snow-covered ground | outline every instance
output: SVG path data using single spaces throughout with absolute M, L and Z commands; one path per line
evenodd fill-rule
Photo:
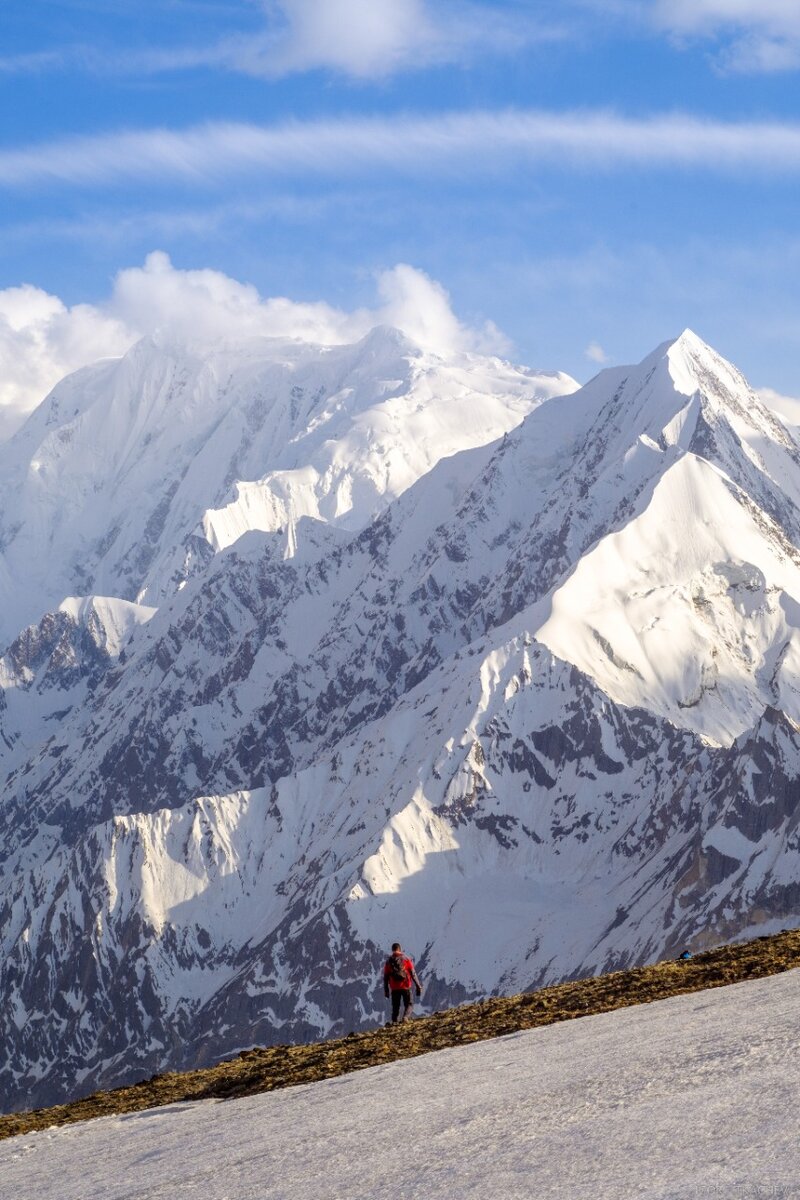
M 545 1198 L 607 1200 L 783 1200 L 800 1196 L 800 1145 L 796 1133 L 800 1098 L 800 971 L 786 975 L 673 999 L 380 1067 L 321 1083 L 242 1100 L 181 1105 L 20 1137 L 0 1145 L 0 1197 L 17 1200 L 150 1200 L 201 1197 L 205 1200 L 418 1200 Z

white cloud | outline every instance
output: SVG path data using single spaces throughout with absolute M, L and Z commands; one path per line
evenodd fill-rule
M 418 69 L 437 64 L 464 62 L 494 53 L 513 53 L 527 45 L 565 36 L 560 28 L 524 11 L 507 11 L 467 0 L 439 0 L 435 5 L 425 0 L 267 0 L 266 11 L 272 18 L 271 27 L 260 37 L 229 39 L 214 50 L 221 64 L 256 75 L 273 76 L 324 68 L 359 80 L 386 77 L 400 70 Z
M 131 72 L 156 73 L 205 67 L 222 68 L 264 78 L 272 78 L 323 68 L 361 80 L 388 76 L 403 68 L 427 66 L 436 61 L 451 61 L 461 53 L 462 39 L 455 40 L 448 35 L 447 25 L 433 21 L 423 0 L 267 0 L 264 5 L 270 21 L 262 31 L 230 35 L 210 45 L 158 47 L 116 58 L 121 69 Z
M 659 19 L 668 26 L 678 31 L 699 32 L 714 31 L 720 27 L 761 28 L 776 31 L 797 31 L 800 27 L 800 13 L 794 0 L 657 0 L 656 9 Z
M 211 186 L 228 181 L 233 175 L 338 178 L 373 172 L 413 175 L 459 171 L 473 173 L 478 160 L 483 171 L 561 164 L 577 169 L 615 168 L 629 166 L 689 168 L 700 171 L 760 170 L 786 174 L 800 171 L 800 123 L 789 121 L 724 121 L 681 115 L 628 118 L 605 112 L 478 111 L 421 117 L 350 118 L 289 123 L 270 126 L 235 123 L 195 126 L 185 130 L 156 129 L 74 138 L 0 152 L 0 182 L 13 187 L 53 182 L 77 185 L 118 185 L 134 179 L 163 183 L 180 179 Z
M 378 323 L 395 325 L 420 344 L 446 354 L 460 351 L 505 352 L 510 344 L 490 322 L 477 330 L 459 322 L 444 288 L 421 271 L 402 263 L 377 277 L 378 304 L 374 307 L 345 311 L 323 303 L 297 303 L 284 297 L 262 298 L 256 289 L 211 269 L 178 271 L 162 251 L 149 255 L 143 266 L 119 271 L 110 297 L 99 306 L 77 305 L 69 309 L 60 299 L 30 285 L 0 290 L 0 438 L 8 436 L 63 375 L 100 358 L 120 355 L 143 335 L 158 332 L 185 342 L 254 336 L 287 337 L 325 344 L 342 344 L 359 339 Z
M 463 325 L 454 314 L 448 294 L 441 284 L 433 280 L 424 273 L 406 264 L 398 264 L 394 269 L 385 272 L 379 277 L 378 288 L 383 304 L 376 313 L 381 322 L 401 329 L 413 340 L 424 346 L 431 346 L 444 353 L 471 350 L 488 354 L 503 354 L 511 350 L 511 343 L 490 320 L 478 329 Z
M 455 316 L 446 290 L 422 271 L 403 263 L 380 274 L 376 280 L 379 302 L 376 307 L 345 311 L 322 302 L 300 303 L 282 297 L 262 298 L 256 289 L 211 269 L 176 271 L 166 253 L 150 253 L 143 267 L 125 269 L 118 274 L 106 311 L 125 326 L 143 334 L 163 329 L 182 339 L 208 339 L 230 336 L 259 336 L 288 337 L 326 344 L 340 344 L 356 340 L 380 323 L 396 326 L 418 343 L 445 353 L 467 350 L 498 352 L 509 349 L 508 341 L 489 323 L 478 330 L 465 326 Z
M 757 73 L 774 73 L 798 69 L 800 65 L 800 35 L 794 38 L 751 37 L 736 39 L 720 58 L 720 65 L 726 70 L 748 74 Z
M 326 66 L 355 77 L 371 77 L 389 75 L 399 68 L 420 59 L 427 61 L 445 52 L 444 31 L 437 28 L 421 0 L 280 0 L 276 5 L 287 23 L 283 34 L 265 41 L 250 66 L 256 73 L 283 74 Z
M 94 360 L 123 353 L 135 338 L 134 333 L 117 317 L 88 305 L 77 305 L 69 309 L 56 297 L 29 285 L 0 290 L 0 439 L 9 434 L 62 376 Z
M 591 361 L 600 365 L 608 364 L 609 357 L 601 345 L 597 341 L 592 341 L 586 348 L 584 352 L 586 358 Z
M 760 388 L 758 393 L 763 402 L 785 420 L 789 425 L 800 426 L 800 398 L 789 397 L 769 388 Z
M 533 44 L 568 38 L 569 28 L 521 8 L 503 10 L 477 0 L 332 0 L 260 0 L 266 18 L 261 29 L 231 33 L 211 43 L 148 46 L 145 50 L 129 48 L 123 51 L 79 45 L 61 47 L 59 51 L 0 58 L 0 71 L 37 71 L 49 66 L 72 66 L 98 74 L 142 75 L 205 68 L 222 69 L 269 79 L 312 70 L 326 70 L 359 81 L 382 79 L 399 72 L 446 64 L 465 64 L 488 55 L 512 55 Z
M 721 42 L 717 60 L 724 69 L 748 72 L 771 72 L 794 69 L 800 66 L 800 5 L 794 0 L 656 0 L 654 15 L 660 27 L 677 36 L 713 38 Z

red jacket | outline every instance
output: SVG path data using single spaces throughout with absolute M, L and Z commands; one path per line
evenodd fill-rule
M 410 989 L 413 984 L 419 985 L 413 963 L 409 958 L 402 956 L 402 965 L 406 975 L 405 981 L 395 978 L 392 972 L 390 963 L 390 959 L 385 962 L 384 969 L 384 984 L 394 991 L 406 989 Z

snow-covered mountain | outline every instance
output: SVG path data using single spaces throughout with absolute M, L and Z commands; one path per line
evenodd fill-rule
M 5 1090 L 9 1107 L 213 1057 L 242 1044 L 317 1036 L 380 1019 L 375 974 L 384 946 L 398 936 L 415 951 L 433 1006 L 655 958 L 677 947 L 785 925 L 799 915 L 798 810 L 800 763 L 800 446 L 732 367 L 688 331 L 633 368 L 606 370 L 579 392 L 542 401 L 549 381 L 492 361 L 431 362 L 383 330 L 340 354 L 355 400 L 341 423 L 297 451 L 285 423 L 240 470 L 204 451 L 232 421 L 239 432 L 219 444 L 239 446 L 245 386 L 201 446 L 176 434 L 161 403 L 157 436 L 139 435 L 135 386 L 126 392 L 137 434 L 134 477 L 153 480 L 186 450 L 190 461 L 149 537 L 109 449 L 98 469 L 109 524 L 131 510 L 119 547 L 91 560 L 109 601 L 61 602 L 77 549 L 107 541 L 56 536 L 58 504 L 36 508 L 42 489 L 25 501 L 18 471 L 15 554 L 39 535 L 58 547 L 36 603 L 53 587 L 61 606 L 13 642 L 2 663 L 5 798 L 1 814 L 3 1032 L 10 1054 Z M 124 363 L 89 371 L 95 427 L 116 399 L 97 382 Z M 20 461 L 35 459 L 44 406 L 13 443 Z M 85 514 L 92 486 L 65 445 L 56 480 L 80 480 Z M 299 363 L 323 352 L 304 350 L 272 371 L 289 398 Z M 150 548 L 133 575 L 122 569 L 139 537 Z M 459 428 L 457 387 L 466 388 L 470 429 Z M 384 454 L 404 464 L 398 475 L 381 467 Z M 80 375 L 66 382 L 80 408 Z M 398 394 L 378 403 L 391 376 Z M 82 455 L 92 440 L 78 419 Z M 393 434 L 381 440 L 388 403 Z
M 514 427 L 544 399 L 578 388 L 568 376 L 539 374 L 469 354 L 446 360 L 413 344 L 398 330 L 379 327 L 353 346 L 323 346 L 281 339 L 253 338 L 209 346 L 178 343 L 163 334 L 145 338 L 123 357 L 80 370 L 60 383 L 14 438 L 0 449 L 0 646 L 69 595 L 104 594 L 147 605 L 160 605 L 213 556 L 248 530 L 283 531 L 287 554 L 293 553 L 296 521 L 307 515 L 352 530 L 359 529 L 443 457 L 490 442 Z

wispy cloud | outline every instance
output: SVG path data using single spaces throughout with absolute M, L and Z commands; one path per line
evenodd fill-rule
M 776 33 L 800 33 L 800 11 L 793 0 L 656 0 L 656 12 L 659 19 L 674 30 L 682 32 L 715 32 L 721 28 L 760 29 Z
M 695 38 L 712 38 L 718 41 L 717 62 L 722 68 L 744 72 L 774 72 L 800 68 L 800 5 L 794 0 L 655 0 L 654 15 L 659 26 L 676 36 Z
M 228 71 L 265 79 L 276 79 L 320 69 L 361 82 L 377 81 L 401 72 L 455 64 L 464 65 L 490 56 L 515 54 L 532 45 L 570 37 L 569 26 L 524 9 L 496 7 L 474 0 L 448 0 L 434 5 L 427 0 L 261 0 L 265 19 L 254 27 L 230 31 L 215 39 L 148 45 L 145 49 L 130 47 L 67 45 L 54 50 L 0 59 L 0 72 L 34 72 L 48 67 L 77 69 L 100 75 L 142 76 L 208 68 Z
M 570 9 L 572 31 L 577 36 L 587 21 L 594 17 L 594 36 L 602 36 L 600 25 L 604 21 L 606 37 L 624 27 L 627 33 L 634 31 L 640 36 L 667 35 L 677 49 L 702 45 L 708 50 L 710 62 L 722 73 L 772 73 L 800 68 L 800 4 L 795 0 L 563 0 Z
M 343 118 L 267 126 L 230 123 L 207 124 L 183 130 L 155 129 L 77 138 L 0 151 L 0 183 L 12 188 L 43 184 L 112 185 L 138 180 L 153 182 L 187 181 L 219 184 L 238 174 L 282 177 L 341 177 L 378 170 L 396 174 L 467 172 L 471 177 L 478 161 L 482 170 L 512 169 L 557 163 L 576 169 L 611 169 L 623 167 L 682 168 L 703 171 L 761 171 L 790 174 L 800 171 L 800 123 L 773 121 L 726 122 L 673 114 L 636 120 L 604 112 L 476 111 L 424 117 Z
M 272 20 L 262 36 L 230 41 L 218 49 L 227 65 L 254 75 L 277 76 L 323 68 L 358 79 L 380 78 L 400 71 L 442 64 L 463 62 L 495 53 L 513 53 L 534 42 L 562 36 L 559 26 L 530 14 L 463 0 L 432 4 L 424 0 L 273 0 L 265 5 Z
M 584 351 L 585 357 L 590 361 L 600 365 L 606 365 L 609 361 L 609 356 L 601 345 L 596 341 L 591 341 Z
M 24 242 L 65 241 L 82 242 L 95 249 L 100 242 L 110 246 L 129 245 L 131 241 L 157 243 L 180 237 L 204 240 L 210 236 L 223 237 L 247 225 L 271 219 L 286 224 L 304 225 L 322 219 L 332 213 L 353 212 L 359 198 L 351 194 L 300 196 L 295 193 L 273 193 L 251 199 L 190 207 L 136 208 L 121 212 L 113 203 L 105 209 L 95 207 L 75 217 L 47 216 L 3 224 L 3 236 L 19 245 Z
M 51 50 L 9 55 L 0 55 L 0 75 L 8 75 L 38 73 L 62 65 L 65 60 L 65 52 L 61 50 Z

